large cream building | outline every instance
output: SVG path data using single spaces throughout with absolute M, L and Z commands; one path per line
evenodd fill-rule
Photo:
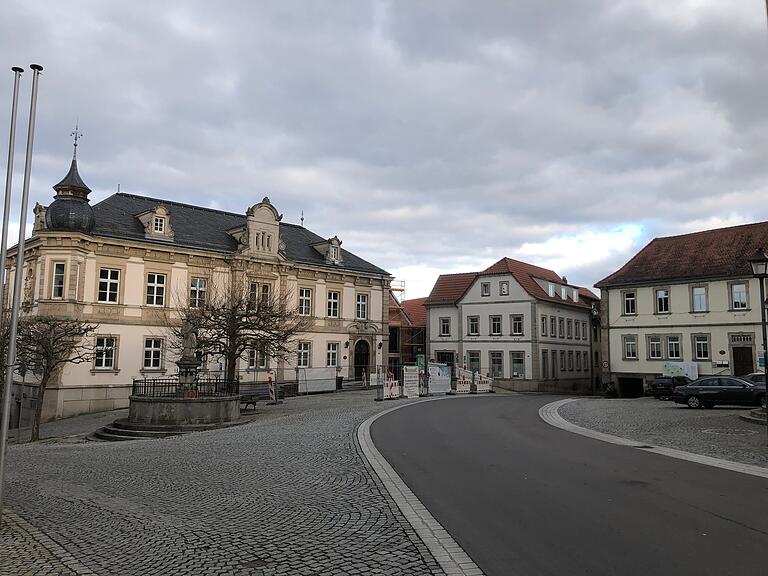
M 655 239 L 617 271 L 595 285 L 602 290 L 602 325 L 605 335 L 603 339 L 604 381 L 613 383 L 626 395 L 641 394 L 650 380 L 668 371 L 693 365 L 699 375 L 730 374 L 738 376 L 758 370 L 758 352 L 761 348 L 761 308 L 759 284 L 752 274 L 748 259 L 759 248 L 768 247 L 768 222 L 746 225 Z
M 597 350 L 593 348 L 593 306 L 599 299 L 587 289 L 571 285 L 553 271 L 509 258 L 504 258 L 482 272 L 440 275 L 424 305 L 427 309 L 428 352 L 432 360 L 460 366 L 492 376 L 496 385 L 516 391 L 591 391 L 594 384 L 592 377 Z
M 276 362 L 250 350 L 240 361 L 240 379 L 264 382 L 270 370 L 278 381 L 313 380 L 313 374 L 356 379 L 386 363 L 389 274 L 343 248 L 338 237 L 323 238 L 301 226 L 286 223 L 267 197 L 249 208 L 244 215 L 118 192 L 91 207 L 88 200 L 90 190 L 79 176 L 75 157 L 68 173 L 55 187 L 55 199 L 48 207 L 36 206 L 33 236 L 26 244 L 24 279 L 24 313 L 76 317 L 99 325 L 93 342 L 96 352 L 92 363 L 67 366 L 45 394 L 44 419 L 50 419 L 126 406 L 133 378 L 172 376 L 176 371 L 175 358 L 168 345 L 168 319 L 175 307 L 198 303 L 214 288 L 224 286 L 236 275 L 259 297 L 284 293 L 290 294 L 301 314 L 312 318 L 312 328 L 295 343 L 296 352 L 288 362 Z M 208 358 L 206 367 L 216 372 L 219 367 L 218 358 Z M 11 286 L 15 271 L 8 271 Z

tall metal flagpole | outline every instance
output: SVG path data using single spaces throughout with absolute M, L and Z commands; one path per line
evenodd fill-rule
M 32 64 L 33 75 L 30 106 L 25 165 L 19 225 L 19 235 L 14 282 L 13 300 L 12 304 L 5 376 L 6 390 L 3 402 L 3 417 L 0 429 L 0 522 L 2 522 L 4 475 L 4 470 L 6 455 L 8 428 L 8 418 L 10 402 L 10 393 L 16 360 L 16 343 L 24 266 L 25 235 L 29 190 L 36 110 L 37 90 L 39 75 L 43 68 L 39 65 Z

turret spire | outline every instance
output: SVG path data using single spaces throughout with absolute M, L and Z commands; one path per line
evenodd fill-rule
M 77 155 L 77 151 L 78 141 L 84 135 L 79 130 L 79 119 L 76 120 L 76 126 L 75 131 L 70 134 L 74 137 L 74 144 L 73 159 L 77 160 L 76 159 Z

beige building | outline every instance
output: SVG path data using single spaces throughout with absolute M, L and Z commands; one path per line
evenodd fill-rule
M 504 258 L 483 272 L 441 275 L 426 300 L 428 349 L 430 358 L 437 361 L 460 366 L 492 376 L 496 385 L 518 391 L 590 391 L 594 384 L 592 377 L 594 364 L 593 335 L 594 306 L 599 299 L 587 289 L 571 285 L 553 271 L 508 258 Z
M 126 406 L 133 378 L 170 376 L 176 372 L 175 358 L 168 346 L 168 319 L 175 307 L 201 302 L 213 288 L 226 286 L 235 277 L 248 284 L 251 292 L 262 297 L 284 293 L 292 296 L 300 313 L 311 318 L 314 326 L 295 343 L 296 352 L 288 362 L 276 362 L 252 350 L 240 360 L 240 379 L 248 381 L 265 381 L 269 372 L 279 381 L 315 381 L 314 374 L 332 383 L 337 372 L 347 379 L 358 379 L 386 362 L 389 274 L 341 247 L 338 237 L 323 238 L 301 226 L 286 223 L 267 197 L 250 207 L 244 215 L 118 192 L 91 207 L 87 198 L 90 190 L 79 176 L 74 158 L 68 175 L 54 187 L 56 197 L 49 207 L 36 206 L 33 237 L 26 244 L 24 279 L 24 313 L 76 317 L 99 325 L 94 341 L 96 353 L 92 363 L 67 366 L 45 394 L 44 418 L 49 419 Z M 206 367 L 214 372 L 221 370 L 218 358 L 207 358 Z M 16 270 L 10 269 L 11 286 Z
M 640 395 L 650 380 L 669 371 L 684 370 L 702 375 L 724 374 L 741 376 L 758 370 L 758 352 L 761 348 L 761 306 L 758 280 L 753 278 L 748 258 L 759 248 L 768 247 L 768 222 L 655 239 L 620 269 L 595 285 L 602 290 L 603 355 L 608 361 L 604 371 L 604 381 L 616 384 L 624 395 Z

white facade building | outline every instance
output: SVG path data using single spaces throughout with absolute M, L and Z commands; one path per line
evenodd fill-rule
M 603 355 L 609 362 L 604 371 L 604 383 L 613 382 L 624 395 L 640 395 L 650 380 L 676 368 L 692 364 L 699 375 L 745 375 L 760 369 L 758 359 L 761 346 L 761 308 L 759 285 L 747 260 L 757 249 L 768 245 L 768 223 L 759 223 L 677 236 L 655 239 L 619 270 L 596 284 L 602 292 Z
M 586 289 L 570 285 L 553 271 L 508 258 L 504 258 L 483 272 L 440 275 L 427 301 L 429 354 L 434 360 L 468 368 L 494 377 L 497 385 L 520 391 L 552 391 L 556 390 L 585 391 L 591 389 L 593 360 L 592 340 L 593 330 L 593 305 L 598 298 Z

